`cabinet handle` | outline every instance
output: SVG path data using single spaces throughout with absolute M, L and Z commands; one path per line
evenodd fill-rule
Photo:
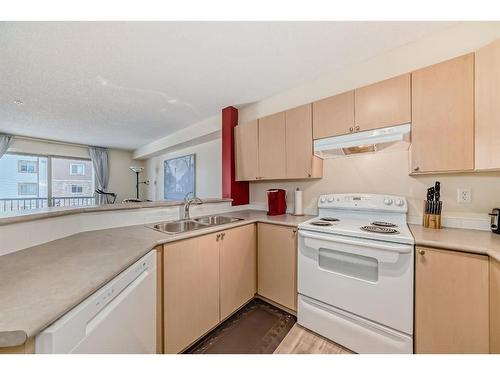
M 216 239 L 217 243 L 220 239 L 221 237 L 221 234 L 217 234 Z
M 420 250 L 418 251 L 420 255 L 425 255 L 425 250 Z
M 353 127 L 349 127 L 349 132 L 353 132 L 354 128 Z
M 355 129 L 357 131 L 361 130 L 360 129 L 360 126 L 356 126 Z
M 297 229 L 293 229 L 293 233 L 296 234 L 297 233 Z
M 225 232 L 224 232 L 220 234 L 221 238 L 221 240 L 224 240 L 225 234 Z
M 414 171 L 419 171 L 420 167 L 419 169 L 419 166 L 418 166 L 414 168 Z

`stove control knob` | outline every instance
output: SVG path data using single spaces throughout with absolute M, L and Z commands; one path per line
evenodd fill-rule
M 329 198 L 328 196 L 328 202 L 330 202 L 330 203 L 334 201 L 334 199 L 331 195 Z
M 388 198 L 385 198 L 384 200 L 384 204 L 389 206 L 390 205 L 393 203 L 392 199 Z
M 326 198 L 325 197 L 321 197 L 320 200 L 321 203 L 325 203 L 326 202 Z
M 396 205 L 398 206 L 402 206 L 404 205 L 404 201 L 400 199 L 397 199 L 395 202 Z

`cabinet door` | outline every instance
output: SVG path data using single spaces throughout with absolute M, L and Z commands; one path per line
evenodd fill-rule
M 312 177 L 313 153 L 312 124 L 312 105 L 309 104 L 285 111 L 286 129 L 286 174 L 287 178 L 308 178 Z
M 256 120 L 245 124 L 237 126 L 234 129 L 236 161 L 236 181 L 251 180 L 256 180 L 259 175 L 258 150 L 258 122 Z
M 254 224 L 227 230 L 221 233 L 222 237 L 220 252 L 220 306 L 221 320 L 226 318 L 255 296 L 256 290 L 256 229 Z
M 410 73 L 357 89 L 355 91 L 355 127 L 356 131 L 360 131 L 390 126 L 403 124 L 411 122 L 411 110 Z
M 258 269 L 257 273 L 258 277 L 258 294 L 271 300 L 292 310 L 296 310 L 297 288 L 296 272 L 297 264 L 296 239 L 296 229 L 291 227 L 259 223 L 258 226 Z
M 500 143 L 500 48 L 500 40 L 499 40 L 477 51 L 475 63 L 476 74 L 475 85 L 476 83 L 475 102 L 475 167 L 477 170 L 500 169 L 500 152 L 498 152 L 498 146 Z
M 490 353 L 500 354 L 500 262 L 490 257 Z
M 349 133 L 354 127 L 354 91 L 351 91 L 318 101 L 313 103 L 313 139 L 317 139 Z
M 472 170 L 474 166 L 474 54 L 469 54 L 448 61 L 425 68 L 412 73 L 412 133 L 411 156 L 411 173 L 450 171 L 461 171 Z
M 219 323 L 219 244 L 216 240 L 216 234 L 213 234 L 176 242 L 164 246 L 164 303 L 165 353 L 177 353 L 183 350 Z
M 415 352 L 420 353 L 489 353 L 488 271 L 488 256 L 466 253 L 417 247 L 416 256 L 415 315 Z
M 285 113 L 281 112 L 276 114 L 262 118 L 258 120 L 259 138 L 259 170 L 261 179 L 282 179 L 286 178 L 286 153 L 285 138 L 286 134 L 285 127 Z

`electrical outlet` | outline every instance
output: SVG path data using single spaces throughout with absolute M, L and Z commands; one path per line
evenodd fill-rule
M 471 201 L 471 189 L 469 188 L 458 188 L 457 191 L 457 202 L 460 203 L 470 203 Z

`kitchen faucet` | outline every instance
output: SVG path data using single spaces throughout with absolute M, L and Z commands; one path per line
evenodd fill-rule
M 192 197 L 194 198 L 188 199 L 189 194 L 191 194 L 192 193 L 188 193 L 185 198 L 184 201 L 184 220 L 186 220 L 190 219 L 190 215 L 189 210 L 192 203 L 199 204 L 203 204 L 203 201 L 199 198 L 195 196 Z

